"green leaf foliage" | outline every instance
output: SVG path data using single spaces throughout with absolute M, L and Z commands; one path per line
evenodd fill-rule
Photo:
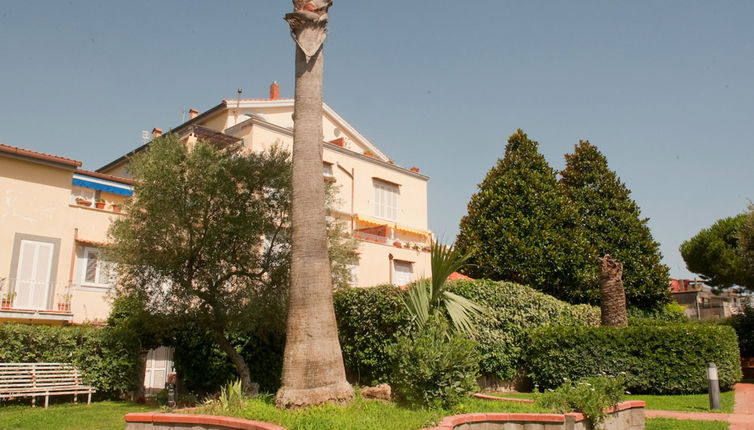
M 523 355 L 528 332 L 537 327 L 562 324 L 569 325 L 599 325 L 600 319 L 599 309 L 588 305 L 571 305 L 528 287 L 513 283 L 484 280 L 448 282 L 448 291 L 472 301 L 485 308 L 486 312 L 475 316 L 472 321 L 475 327 L 480 369 L 483 374 L 495 375 L 504 380 L 511 380 L 523 364 Z M 387 347 L 395 342 L 397 336 L 406 334 L 410 325 L 411 318 L 402 303 L 406 293 L 393 286 L 381 286 L 365 289 L 350 289 L 337 292 L 334 296 L 335 307 L 345 364 L 352 378 L 363 384 L 370 385 L 390 381 L 390 364 L 385 351 Z
M 483 374 L 495 375 L 503 380 L 511 380 L 522 366 L 529 333 L 537 327 L 556 325 L 596 326 L 600 324 L 600 309 L 587 305 L 571 305 L 523 285 L 507 282 L 498 282 L 486 280 L 463 280 L 450 283 L 452 291 L 485 307 L 488 311 L 475 317 L 474 323 L 477 330 L 477 347 L 480 357 L 480 367 Z
M 471 277 L 515 282 L 531 286 L 553 296 L 574 303 L 584 303 L 592 301 L 590 294 L 595 284 L 596 264 L 583 231 L 579 226 L 578 213 L 558 185 L 555 172 L 537 150 L 538 143 L 528 138 L 520 129 L 508 139 L 504 156 L 487 174 L 468 204 L 468 213 L 461 221 L 456 244 L 461 252 L 471 254 L 470 263 L 463 271 Z
M 465 399 L 469 393 L 477 389 L 476 380 L 478 376 L 479 365 L 474 346 L 475 342 L 466 338 L 456 331 L 449 331 L 446 319 L 432 316 L 427 323 L 411 335 L 398 337 L 396 342 L 385 349 L 393 364 L 391 379 L 391 386 L 397 399 L 411 405 L 439 408 L 451 408 Z
M 664 394 L 685 394 L 702 393 L 707 390 L 706 362 L 717 363 L 721 390 L 729 390 L 741 377 L 737 337 L 733 329 L 727 326 L 704 324 L 672 324 L 661 326 L 631 326 L 619 329 L 610 327 L 548 327 L 537 329 L 531 333 L 526 362 L 528 373 L 535 383 L 544 388 L 557 388 L 567 379 L 574 380 L 606 374 L 615 375 L 626 372 L 626 386 L 631 393 Z
M 744 307 L 744 311 L 741 313 L 731 317 L 725 322 L 728 324 L 735 330 L 738 336 L 740 351 L 742 357 L 754 357 L 754 307 L 750 305 Z
M 623 264 L 623 281 L 628 306 L 646 309 L 652 309 L 670 301 L 668 267 L 661 263 L 662 256 L 647 224 L 648 218 L 642 218 L 639 207 L 631 197 L 629 189 L 608 166 L 606 157 L 593 145 L 586 141 L 580 141 L 573 153 L 565 155 L 566 167 L 561 173 L 560 183 L 577 210 L 595 259 L 609 253 Z M 595 281 L 588 294 L 590 303 L 599 304 L 599 287 Z
M 720 219 L 711 226 L 702 230 L 690 239 L 682 243 L 680 247 L 681 254 L 689 270 L 698 274 L 708 285 L 719 288 L 728 288 L 738 285 L 754 290 L 754 272 L 749 271 L 747 263 L 739 247 L 739 230 L 744 226 L 747 219 L 747 214 L 741 214 L 737 216 Z
M 432 278 L 428 280 L 421 280 L 409 286 L 404 303 L 412 318 L 412 322 L 421 330 L 430 318 L 440 315 L 449 318 L 452 328 L 456 331 L 469 336 L 474 336 L 476 332 L 473 322 L 473 317 L 484 313 L 485 309 L 472 301 L 457 295 L 447 290 L 447 278 L 462 267 L 469 256 L 461 254 L 454 246 L 445 247 L 434 241 L 431 247 L 431 266 Z
M 337 319 L 339 336 L 345 364 L 351 380 L 364 385 L 373 385 L 388 382 L 391 371 L 391 366 L 387 356 L 386 348 L 395 342 L 398 335 L 407 334 L 412 319 L 403 303 L 403 292 L 391 284 L 367 288 L 354 288 L 337 291 L 334 295 L 334 306 Z
M 64 327 L 5 323 L 0 325 L 0 362 L 20 362 L 24 363 L 43 362 L 52 362 L 73 363 L 83 374 L 85 383 L 94 386 L 98 392 L 96 396 L 100 398 L 116 398 L 135 388 L 137 382 L 139 343 L 129 332 L 112 328 L 99 328 L 86 326 Z
M 584 413 L 590 420 L 594 428 L 600 428 L 600 424 L 604 421 L 606 415 L 605 410 L 622 401 L 625 396 L 625 379 L 622 374 L 615 376 L 603 376 L 588 378 L 578 381 L 566 380 L 561 386 L 554 390 L 549 390 L 535 396 L 536 402 L 543 407 L 563 414 L 575 411 Z

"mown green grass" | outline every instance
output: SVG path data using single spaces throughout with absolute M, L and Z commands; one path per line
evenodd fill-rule
M 627 395 L 626 400 L 642 400 L 646 402 L 646 409 L 677 411 L 690 412 L 709 412 L 732 413 L 734 405 L 734 391 L 721 393 L 721 410 L 718 411 L 709 409 L 709 396 L 706 394 L 684 395 Z
M 289 430 L 318 430 L 322 429 L 345 430 L 415 430 L 438 423 L 443 417 L 456 414 L 478 412 L 515 412 L 528 413 L 549 412 L 539 407 L 531 404 L 491 401 L 469 398 L 461 405 L 451 410 L 439 410 L 417 409 L 402 407 L 395 404 L 357 398 L 346 406 L 328 405 L 296 411 L 282 411 L 275 408 L 271 396 L 259 399 L 247 400 L 241 410 L 232 413 L 231 415 L 248 419 L 275 423 Z M 211 411 L 215 413 L 221 413 L 221 411 Z
M 702 421 L 680 420 L 665 418 L 646 419 L 646 430 L 728 430 L 729 426 L 727 422 L 713 421 Z
M 709 398 L 707 394 L 682 395 L 626 395 L 624 400 L 642 400 L 646 402 L 646 409 L 677 411 L 690 412 L 709 412 L 732 413 L 734 405 L 734 391 L 721 393 L 721 411 L 714 411 L 709 409 Z M 502 397 L 519 398 L 525 398 L 530 399 L 534 397 L 534 393 L 497 393 L 493 395 Z
M 75 430 L 84 429 L 107 430 L 121 430 L 125 427 L 124 414 L 132 412 L 141 412 L 155 410 L 151 407 L 127 402 L 118 402 L 104 401 L 85 405 L 63 404 L 53 405 L 46 409 L 40 407 L 34 408 L 27 406 L 0 406 L 0 429 L 4 430 L 9 429 L 35 429 Z

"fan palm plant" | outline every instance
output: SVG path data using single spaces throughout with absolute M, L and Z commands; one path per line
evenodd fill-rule
M 431 248 L 431 279 L 422 279 L 409 287 L 404 303 L 418 329 L 422 329 L 432 316 L 443 314 L 448 317 L 454 330 L 469 336 L 474 336 L 476 331 L 472 321 L 473 316 L 484 313 L 485 309 L 472 301 L 447 290 L 446 279 L 454 272 L 460 269 L 469 258 L 471 254 L 462 254 L 453 246 L 445 246 L 433 241 Z

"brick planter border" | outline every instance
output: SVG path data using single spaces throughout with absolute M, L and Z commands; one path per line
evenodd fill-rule
M 255 430 L 285 430 L 285 428 L 275 424 L 222 416 L 182 414 L 162 413 L 130 413 L 125 415 L 126 426 L 126 430 L 170 430 L 182 428 L 193 429 L 232 429 Z
M 471 429 L 475 428 L 475 424 L 479 424 L 479 428 L 490 429 L 490 424 L 500 424 L 501 430 L 503 424 L 508 423 L 519 424 L 521 429 L 525 429 L 527 425 L 540 425 L 536 428 L 555 429 L 570 429 L 591 428 L 585 415 L 581 413 L 554 414 L 504 413 L 472 413 L 446 417 L 435 427 L 427 428 L 422 430 L 438 430 Z M 630 430 L 639 429 L 644 429 L 644 401 L 626 401 L 609 408 L 605 412 L 616 417 L 618 413 L 632 409 L 641 409 L 639 418 L 628 420 L 629 424 L 620 424 L 609 428 Z M 495 400 L 506 400 L 503 398 L 478 394 L 474 397 Z M 514 399 L 516 401 L 527 400 L 529 399 Z

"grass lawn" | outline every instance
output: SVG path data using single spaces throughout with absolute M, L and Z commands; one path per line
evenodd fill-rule
M 646 402 L 646 409 L 692 412 L 711 412 L 732 413 L 734 404 L 734 391 L 721 393 L 721 411 L 714 411 L 709 409 L 709 398 L 707 394 L 684 395 L 630 395 L 626 396 L 626 400 L 642 400 Z
M 78 429 L 115 430 L 123 430 L 125 425 L 123 417 L 126 413 L 135 412 L 152 411 L 154 407 L 125 402 L 102 401 L 86 405 L 62 404 L 50 406 L 46 411 L 43 407 L 32 408 L 28 406 L 0 406 L 0 429 L 42 429 L 71 430 Z
M 665 418 L 646 419 L 646 430 L 728 430 L 728 423 L 716 421 L 702 421 L 680 420 Z
M 692 412 L 711 412 L 732 413 L 734 404 L 734 391 L 721 393 L 721 411 L 713 411 L 709 409 L 709 398 L 707 394 L 682 395 L 626 395 L 624 400 L 642 400 L 646 402 L 646 409 Z M 525 398 L 529 399 L 534 397 L 533 393 L 497 393 L 493 395 L 502 397 L 519 398 Z
M 470 398 L 458 407 L 450 411 L 442 410 L 413 409 L 396 406 L 395 404 L 357 398 L 347 406 L 328 405 L 297 411 L 282 411 L 275 408 L 272 397 L 267 397 L 245 401 L 243 408 L 231 415 L 249 419 L 277 423 L 289 430 L 318 430 L 322 429 L 353 430 L 415 430 L 432 425 L 446 416 L 464 413 L 481 412 L 512 412 L 535 413 L 548 411 L 531 404 L 488 401 Z

